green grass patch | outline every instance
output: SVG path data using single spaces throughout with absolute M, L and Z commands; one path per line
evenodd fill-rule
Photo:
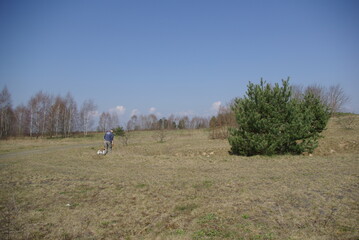
M 192 211 L 197 208 L 198 208 L 198 205 L 193 203 L 188 203 L 190 204 L 179 205 L 175 207 L 175 211 L 180 212 L 182 212 L 187 213 Z

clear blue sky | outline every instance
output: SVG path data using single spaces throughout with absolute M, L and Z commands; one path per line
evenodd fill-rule
M 67 91 L 71 93 L 80 107 L 84 100 L 93 99 L 100 112 L 117 108 L 122 111 L 121 120 L 126 121 L 134 110 L 141 115 L 153 112 L 164 118 L 172 113 L 177 115 L 186 113 L 190 116 L 207 116 L 214 113 L 213 104 L 226 103 L 235 97 L 243 96 L 249 81 L 258 82 L 262 76 L 269 83 L 279 82 L 289 76 L 292 84 L 307 86 L 313 84 L 325 86 L 340 84 L 351 100 L 346 106 L 347 111 L 359 113 L 359 1 L 353 0 L 215 0 L 152 0 L 125 1 L 63 0 L 59 1 L 37 0 L 0 0 L 0 88 L 6 86 L 12 95 L 13 107 L 25 103 L 40 90 L 49 94 L 66 96 Z

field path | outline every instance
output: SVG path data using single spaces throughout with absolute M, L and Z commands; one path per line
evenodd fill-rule
M 55 150 L 64 150 L 76 148 L 87 147 L 95 146 L 97 144 L 93 143 L 84 143 L 80 144 L 62 145 L 53 146 L 49 146 L 41 147 L 37 149 L 25 150 L 16 151 L 5 153 L 0 153 L 0 159 L 11 157 L 18 157 L 30 154 L 45 153 L 47 152 L 50 153 Z

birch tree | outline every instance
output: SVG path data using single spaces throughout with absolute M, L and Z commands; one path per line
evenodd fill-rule
M 112 112 L 114 113 L 111 113 L 110 119 L 109 128 L 111 128 L 111 129 L 119 127 L 119 118 L 117 113 L 116 112 Z
M 98 130 L 104 132 L 110 128 L 111 115 L 107 112 L 103 112 L 100 116 L 99 121 Z
M 29 115 L 29 131 L 30 137 L 33 137 L 34 135 L 37 137 L 39 136 L 40 130 L 40 121 L 41 117 L 40 108 L 40 104 L 38 96 L 39 94 L 36 95 L 32 97 L 31 97 L 28 103 Z
M 93 100 L 87 100 L 82 104 L 79 115 L 80 121 L 80 125 L 81 129 L 85 136 L 87 135 L 89 130 L 93 127 L 94 121 L 94 116 L 97 109 L 96 105 L 94 104 Z
M 48 133 L 49 126 L 49 122 L 48 119 L 51 111 L 52 99 L 50 96 L 44 93 L 40 92 L 38 97 L 40 114 L 40 127 L 41 135 L 43 136 Z
M 49 118 L 51 110 L 52 100 L 50 96 L 41 91 L 31 98 L 28 104 L 30 123 L 30 135 L 31 137 L 34 133 L 38 138 L 39 135 L 43 136 L 48 133 L 49 125 Z
M 8 87 L 4 87 L 2 91 L 0 93 L 0 138 L 5 138 L 9 136 L 12 125 L 13 116 L 11 100 L 11 96 L 7 88 Z
M 28 111 L 28 107 L 27 109 L 24 105 L 20 105 L 16 107 L 14 111 L 15 121 L 14 134 L 20 136 L 24 136 L 28 131 L 28 115 L 29 117 Z
M 64 133 L 64 126 L 65 108 L 65 104 L 64 100 L 61 96 L 57 96 L 54 101 L 54 102 L 51 107 L 51 111 L 49 120 L 50 122 L 50 130 L 49 130 L 51 135 L 59 136 L 59 135 Z
M 66 137 L 70 135 L 70 133 L 72 133 L 76 126 L 77 109 L 77 105 L 74 99 L 70 93 L 67 93 L 67 94 L 64 100 L 65 105 L 64 130 L 64 136 Z
M 129 131 L 134 130 L 138 130 L 139 126 L 138 128 L 138 119 L 137 115 L 132 115 L 130 119 L 129 121 L 128 119 L 127 126 L 127 130 Z

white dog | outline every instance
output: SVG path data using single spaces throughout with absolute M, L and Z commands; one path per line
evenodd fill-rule
M 106 153 L 107 153 L 105 149 L 101 149 L 103 150 L 98 150 L 97 153 L 99 155 L 106 155 Z

